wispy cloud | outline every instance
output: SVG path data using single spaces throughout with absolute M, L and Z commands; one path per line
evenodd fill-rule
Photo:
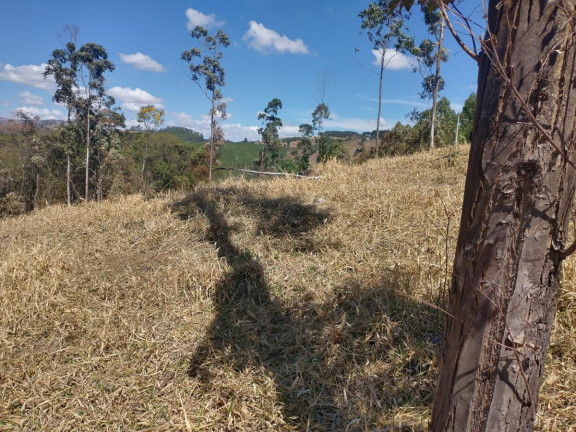
M 124 109 L 134 112 L 138 112 L 141 107 L 148 105 L 152 105 L 158 108 L 163 108 L 162 99 L 154 96 L 148 92 L 139 88 L 134 89 L 127 87 L 121 87 L 117 86 L 109 89 L 108 94 L 121 101 Z
M 275 31 L 267 28 L 262 24 L 255 21 L 250 21 L 250 29 L 244 34 L 243 39 L 249 46 L 263 53 L 271 53 L 275 52 L 282 53 L 287 52 L 295 54 L 308 54 L 309 52 L 308 48 L 301 39 L 291 40 L 286 35 L 281 35 Z
M 424 108 L 428 109 L 430 104 L 420 101 L 416 100 L 402 99 L 386 99 L 382 99 L 382 104 L 401 105 L 407 105 L 407 106 Z M 355 95 L 360 99 L 372 102 L 378 102 L 378 99 L 373 97 L 368 97 L 364 95 L 359 94 Z
M 29 65 L 15 66 L 8 64 L 0 65 L 0 80 L 15 82 L 44 90 L 51 91 L 55 89 L 56 85 L 53 77 L 51 76 L 45 79 L 43 74 L 47 65 L 46 64 L 36 65 Z
M 155 72 L 163 72 L 167 69 L 159 63 L 152 59 L 151 57 L 140 52 L 133 54 L 126 54 L 120 53 L 121 62 L 132 65 L 137 69 L 150 71 Z
M 410 70 L 417 66 L 416 60 L 401 53 L 393 49 L 387 49 L 384 54 L 384 62 L 386 69 L 391 70 Z M 372 49 L 372 53 L 375 58 L 373 65 L 380 67 L 380 63 L 382 58 L 382 54 L 383 50 Z
M 35 95 L 28 91 L 26 91 L 19 93 L 19 97 L 22 103 L 32 105 L 43 105 L 43 101 L 42 97 Z
M 324 124 L 324 128 L 327 129 L 335 128 L 354 131 L 361 132 L 371 131 L 376 129 L 376 119 L 358 118 L 340 118 L 337 114 L 332 114 L 330 119 L 326 120 Z M 380 128 L 383 129 L 388 127 L 388 123 L 384 118 L 380 118 Z
M 216 14 L 211 14 L 207 15 L 199 11 L 192 8 L 186 9 L 186 15 L 188 19 L 187 26 L 188 30 L 193 30 L 197 26 L 201 26 L 206 28 L 219 27 L 223 26 L 225 23 L 225 21 L 216 21 Z

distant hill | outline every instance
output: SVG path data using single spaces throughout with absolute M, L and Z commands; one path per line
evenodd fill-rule
M 353 139 L 363 137 L 361 136 L 363 135 L 353 131 L 325 131 L 326 135 L 334 138 Z
M 22 123 L 22 121 L 17 119 L 11 118 L 6 118 L 0 117 L 0 133 L 13 133 L 17 131 Z M 56 127 L 65 122 L 61 120 L 57 120 L 51 119 L 49 120 L 38 120 L 34 123 L 40 128 L 51 128 Z
M 174 126 L 170 126 L 158 131 L 165 133 L 169 133 L 175 136 L 188 143 L 193 144 L 200 144 L 204 142 L 204 138 L 202 134 L 193 130 L 183 127 Z

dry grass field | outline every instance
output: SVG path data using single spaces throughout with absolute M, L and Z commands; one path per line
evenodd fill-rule
M 74 207 L 54 206 L 23 217 L 0 220 L 0 431 L 420 431 L 426 429 L 436 375 L 435 357 L 442 329 L 442 314 L 429 304 L 440 304 L 450 274 L 465 175 L 467 147 L 460 147 L 457 156 L 449 155 L 454 149 L 368 162 L 360 166 L 328 165 L 320 168 L 321 179 L 230 180 L 199 188 L 185 196 L 165 196 L 144 200 L 139 195 Z M 538 431 L 576 431 L 576 287 L 575 260 L 568 260 L 537 422 Z

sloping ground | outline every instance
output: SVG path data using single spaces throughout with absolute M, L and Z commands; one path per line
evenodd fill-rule
M 441 313 L 427 305 L 440 302 L 449 279 L 464 180 L 467 148 L 462 146 L 457 157 L 444 150 L 403 158 L 371 161 L 361 166 L 328 165 L 322 169 L 320 180 L 278 179 L 252 182 L 233 180 L 200 188 L 186 196 L 170 196 L 144 201 L 138 196 L 72 208 L 51 207 L 29 216 L 0 220 L 0 430 L 53 431 L 306 431 L 425 430 L 436 376 L 435 357 L 442 325 Z M 576 297 L 574 260 L 566 266 L 567 283 L 563 289 L 538 422 L 540 430 L 575 430 L 576 419 L 574 327 Z

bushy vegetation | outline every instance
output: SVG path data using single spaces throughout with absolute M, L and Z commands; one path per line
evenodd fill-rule
M 81 136 L 71 123 L 51 128 L 40 128 L 34 119 L 24 116 L 21 120 L 13 123 L 12 133 L 3 134 L 0 143 L 0 215 L 12 215 L 54 204 L 66 202 L 66 158 L 70 157 L 70 175 L 73 202 L 83 199 L 85 159 L 85 151 L 80 144 Z M 150 134 L 145 132 L 116 130 L 93 140 L 90 156 L 90 172 L 89 185 L 92 198 L 100 200 L 110 196 L 133 193 L 141 190 L 143 175 L 149 191 L 161 191 L 169 189 L 188 189 L 206 177 L 207 154 L 203 145 L 195 145 L 178 138 L 171 129 Z M 143 173 L 141 168 L 146 148 L 148 162 Z M 188 136 L 198 141 L 198 134 L 191 131 Z M 181 135 L 183 130 L 177 130 Z
M 431 124 L 431 109 L 420 111 L 415 110 L 408 115 L 413 125 L 398 122 L 392 129 L 385 131 L 382 135 L 382 142 L 380 149 L 380 156 L 391 156 L 411 154 L 415 152 L 428 149 Z M 443 97 L 438 101 L 435 134 L 435 147 L 445 147 L 455 144 L 458 117 L 455 111 L 451 108 L 449 99 Z M 460 117 L 460 126 L 458 132 L 457 144 L 469 142 L 476 109 L 476 96 L 473 92 L 467 99 Z

